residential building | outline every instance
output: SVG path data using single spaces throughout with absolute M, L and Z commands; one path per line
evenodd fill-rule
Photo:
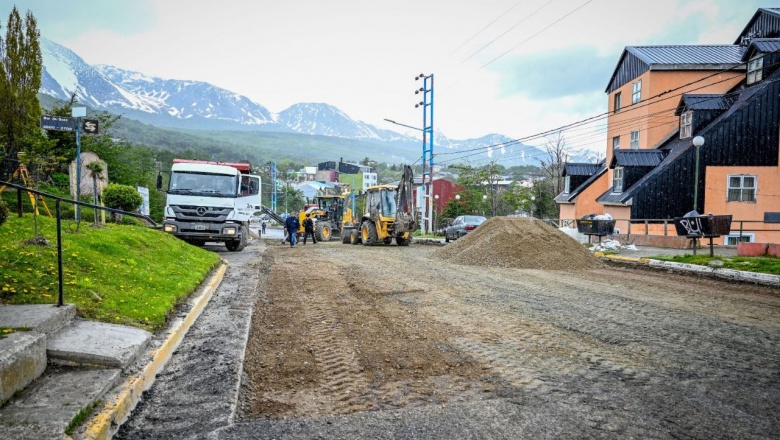
M 594 199 L 617 220 L 621 231 L 630 231 L 630 221 L 646 225 L 641 234 L 668 234 L 668 221 L 695 209 L 699 212 L 733 216 L 732 235 L 741 229 L 742 235 L 721 238 L 721 243 L 732 244 L 735 240 L 780 241 L 780 184 L 778 132 L 779 126 L 780 89 L 777 65 L 780 60 L 780 8 L 762 8 L 757 11 L 733 45 L 712 46 L 647 46 L 626 48 L 608 85 L 610 108 L 608 123 L 607 171 L 588 184 L 608 187 Z M 563 220 L 564 204 L 574 204 L 575 208 L 566 210 L 566 214 L 579 219 L 592 205 L 586 202 L 576 204 L 587 188 L 578 187 L 574 197 L 561 195 L 555 200 L 561 203 Z M 704 146 L 695 147 L 692 140 L 697 136 L 703 136 Z M 626 96 L 631 96 L 632 107 L 626 107 Z

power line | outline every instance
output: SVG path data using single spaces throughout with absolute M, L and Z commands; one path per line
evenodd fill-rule
M 594 0 L 587 0 L 586 2 L 552 23 L 529 37 L 521 42 L 500 55 L 489 62 L 481 66 L 480 70 L 486 67 L 509 53 L 527 42 L 553 26 L 574 13 L 588 4 Z
M 499 35 L 476 51 L 461 61 L 461 64 L 470 59 L 476 55 L 502 37 L 508 33 L 540 11 L 555 0 L 550 0 L 538 8 L 530 14 L 514 25 Z
M 449 54 L 452 55 L 462 48 L 480 34 L 489 28 L 505 15 L 523 2 L 518 0 L 518 2 L 501 14 L 471 37 L 457 48 Z
M 735 78 L 727 78 L 676 94 L 663 97 L 663 99 L 657 99 L 663 96 L 711 78 L 736 69 L 747 63 L 742 63 L 727 69 L 721 69 L 712 74 L 660 93 L 637 103 L 625 107 L 620 111 L 624 113 L 632 111 L 698 90 L 724 82 L 733 80 Z M 501 143 L 464 150 L 459 152 L 445 153 L 440 153 L 441 155 L 448 154 L 460 154 L 473 151 L 486 150 L 495 147 L 507 146 L 513 144 L 538 139 L 557 132 L 563 132 L 568 129 L 575 127 L 581 127 L 589 123 L 608 118 L 613 112 L 608 111 L 569 124 L 535 134 Z M 730 94 L 724 94 L 708 99 L 720 99 L 724 96 L 728 96 Z M 633 119 L 647 119 L 649 115 L 642 115 Z M 776 52 L 780 52 L 780 50 L 775 51 L 762 55 L 763 57 Z M 626 121 L 620 121 L 617 123 L 621 124 Z M 661 112 L 658 112 L 650 115 L 654 115 Z

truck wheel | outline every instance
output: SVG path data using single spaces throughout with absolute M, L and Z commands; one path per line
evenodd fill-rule
M 318 222 L 315 229 L 315 236 L 318 241 L 330 241 L 332 237 L 332 225 L 328 222 Z
M 392 237 L 387 237 L 383 239 L 383 243 L 386 245 L 388 245 L 392 243 Z
M 341 235 L 342 243 L 345 244 L 349 244 L 350 242 L 351 231 L 349 230 L 343 230 L 341 231 Z
M 361 240 L 364 246 L 372 246 L 378 243 L 378 235 L 377 231 L 376 226 L 373 222 L 369 221 L 362 222 L 361 231 Z
M 396 239 L 396 244 L 399 246 L 409 246 L 409 245 L 412 241 L 412 235 L 410 234 L 407 239 L 402 236 L 397 236 Z
M 349 239 L 351 244 L 356 245 L 361 243 L 360 236 L 360 232 L 357 230 L 352 230 L 349 235 Z
M 228 251 L 235 252 L 243 250 L 246 247 L 248 238 L 247 239 L 248 234 L 248 230 L 246 226 L 242 225 L 240 229 L 240 238 L 236 240 L 226 241 L 225 245 Z

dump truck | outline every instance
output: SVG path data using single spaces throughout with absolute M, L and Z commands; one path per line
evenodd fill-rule
M 249 233 L 249 221 L 253 214 L 262 208 L 261 199 L 261 177 L 251 174 L 251 165 L 247 163 L 234 163 L 179 159 L 174 159 L 171 169 L 163 221 L 163 230 L 193 245 L 202 246 L 207 242 L 223 242 L 229 251 L 241 251 L 247 244 Z M 157 188 L 162 190 L 162 179 L 158 178 Z

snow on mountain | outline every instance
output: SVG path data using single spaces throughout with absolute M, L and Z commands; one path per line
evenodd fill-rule
M 280 112 L 277 119 L 278 123 L 294 132 L 330 136 L 342 137 L 354 139 L 362 139 L 383 140 L 371 125 L 356 121 L 334 106 L 322 103 L 298 103 Z
M 421 154 L 422 138 L 419 132 L 400 133 L 355 120 L 339 109 L 326 103 L 298 103 L 276 114 L 246 97 L 204 82 L 160 78 L 108 65 L 89 65 L 74 52 L 45 38 L 41 38 L 43 69 L 41 92 L 65 101 L 75 92 L 77 101 L 97 109 L 110 111 L 156 126 L 205 129 L 277 131 L 355 139 L 381 145 L 393 155 L 408 161 L 417 160 Z M 436 160 L 442 163 L 466 162 L 477 166 L 494 160 L 506 166 L 519 165 L 539 165 L 539 161 L 547 158 L 546 153 L 538 148 L 520 143 L 500 134 L 489 134 L 475 139 L 453 140 L 437 129 L 434 134 L 434 149 Z M 589 150 L 571 152 L 571 161 L 592 162 L 597 161 L 596 153 Z

